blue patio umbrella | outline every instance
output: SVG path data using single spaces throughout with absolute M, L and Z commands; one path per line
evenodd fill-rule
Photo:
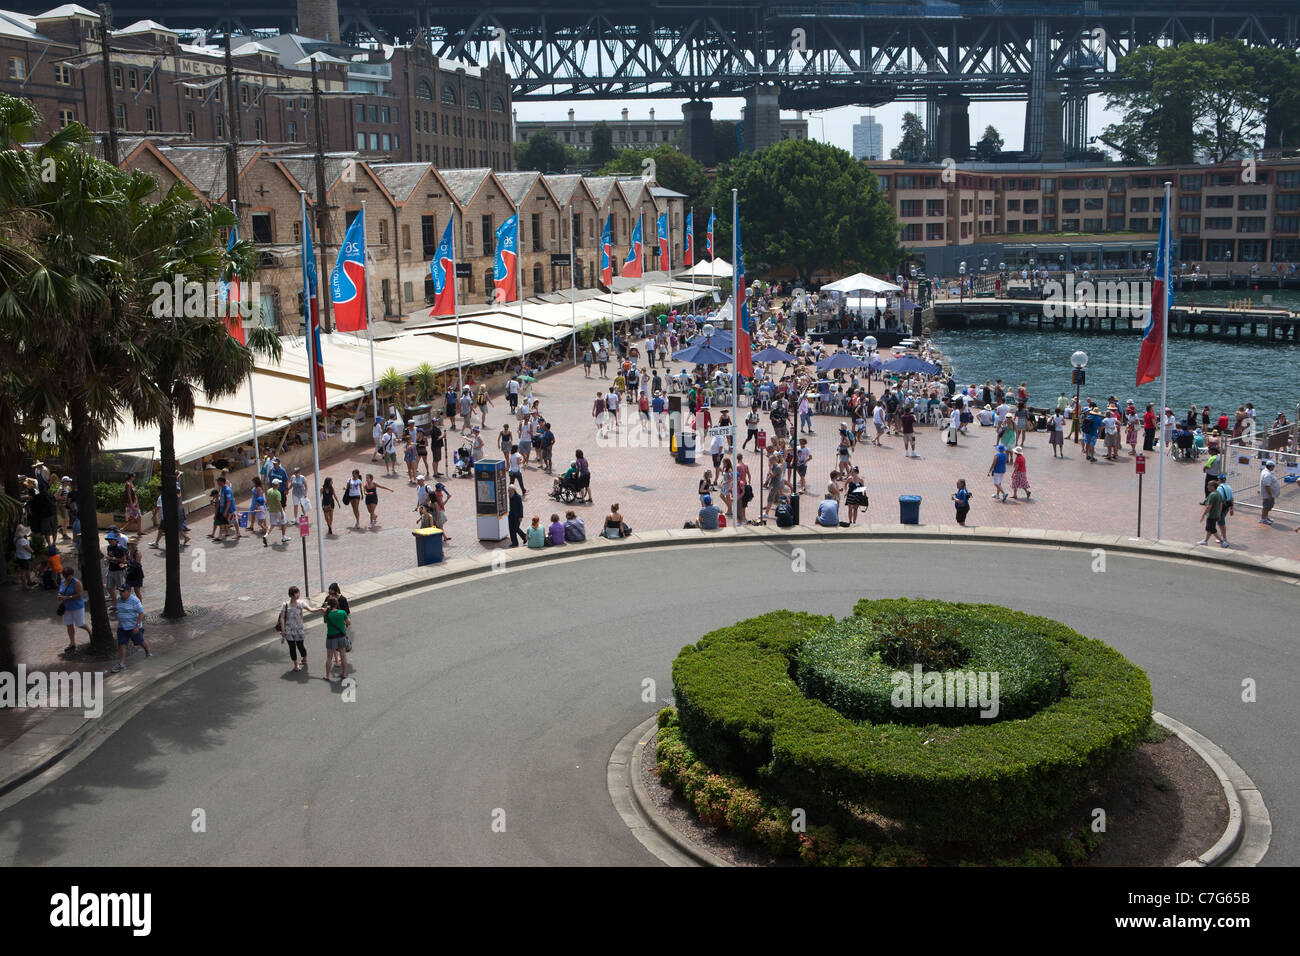
M 728 365 L 732 363 L 731 355 L 703 342 L 699 342 L 672 354 L 672 359 L 693 364 L 714 365 L 724 364 Z
M 763 363 L 779 361 L 788 362 L 793 361 L 795 356 L 777 347 L 769 347 L 753 354 L 752 361 Z
M 867 367 L 867 363 L 845 351 L 838 351 L 828 358 L 817 362 L 817 370 L 822 371 L 838 369 L 855 369 Z
M 886 362 L 883 366 L 883 370 L 910 373 L 920 372 L 926 374 L 935 374 L 940 371 L 940 367 L 922 360 L 913 356 L 908 355 Z
M 716 348 L 723 349 L 730 349 L 734 345 L 732 334 L 730 331 L 724 329 L 715 331 L 712 336 L 708 337 L 709 344 Z M 691 344 L 704 344 L 706 340 L 706 336 L 699 334 L 691 339 Z

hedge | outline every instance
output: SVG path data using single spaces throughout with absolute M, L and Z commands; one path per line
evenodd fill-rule
M 706 765 L 759 779 L 789 800 L 820 799 L 843 806 L 872 808 L 911 827 L 926 840 L 1004 841 L 1058 817 L 1139 743 L 1153 707 L 1149 679 L 1118 652 L 1055 621 L 993 606 L 898 600 L 858 603 L 855 615 L 977 613 L 1001 615 L 1009 626 L 1034 629 L 1057 649 L 1062 668 L 1062 696 L 1030 717 L 962 727 L 851 721 L 822 701 L 805 697 L 793 678 L 799 649 L 808 638 L 833 624 L 832 618 L 786 611 L 763 615 L 711 632 L 679 654 L 672 667 L 682 738 Z
M 1041 639 L 1037 628 L 1008 618 L 1006 611 L 992 613 L 976 608 L 959 609 L 949 606 L 942 617 L 898 610 L 878 601 L 865 613 L 851 616 L 810 637 L 798 651 L 796 681 L 805 694 L 823 701 L 850 719 L 911 724 L 975 724 L 1030 716 L 1060 697 L 1062 666 L 1055 645 Z M 925 672 L 946 675 L 971 672 L 997 675 L 996 712 L 989 714 L 976 707 L 898 707 L 894 702 L 896 672 L 909 674 L 909 697 L 913 660 L 922 664 Z
M 125 482 L 95 482 L 94 487 L 96 510 L 102 513 L 122 513 L 125 508 Z M 145 483 L 136 485 L 137 498 L 144 513 L 151 511 L 160 493 L 161 477 L 153 474 Z

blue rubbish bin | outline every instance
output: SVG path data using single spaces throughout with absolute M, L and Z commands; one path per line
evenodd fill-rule
M 678 449 L 678 453 L 677 462 L 683 464 L 695 464 L 696 432 L 693 430 L 687 430 L 682 434 Z
M 922 497 L 914 495 L 900 495 L 899 499 L 900 511 L 900 524 L 919 524 L 919 510 Z
M 411 532 L 416 542 L 416 550 L 417 566 L 424 566 L 443 562 L 443 530 L 433 527 L 425 529 L 417 529 Z

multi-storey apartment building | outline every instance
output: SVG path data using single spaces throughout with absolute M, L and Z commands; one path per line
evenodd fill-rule
M 114 124 L 120 135 L 174 135 L 198 142 L 222 141 L 232 137 L 242 142 L 314 146 L 318 119 L 326 151 L 355 150 L 392 160 L 511 169 L 511 84 L 499 57 L 482 69 L 434 57 L 427 43 L 363 50 L 294 34 L 229 38 L 232 82 L 227 80 L 226 42 L 179 34 L 154 21 L 142 21 L 112 30 L 107 83 L 103 69 L 101 23 L 96 12 L 71 3 L 34 17 L 0 11 L 0 90 L 32 100 L 52 131 L 77 121 L 100 133 L 108 128 L 110 92 Z M 311 66 L 303 60 L 315 53 L 321 99 L 318 110 L 312 99 Z
M 1165 182 L 1172 182 L 1174 257 L 1189 264 L 1294 262 L 1300 259 L 1300 156 L 1284 158 L 1232 161 L 1216 165 L 1165 167 L 1080 166 L 986 166 L 978 164 L 953 169 L 888 162 L 871 164 L 898 217 L 901 244 L 925 252 L 928 258 L 944 264 L 970 253 L 987 256 L 984 247 L 1004 247 L 1007 261 L 1021 265 L 1041 245 L 1053 244 L 1052 265 L 1139 266 L 1158 238 Z
M 647 118 L 630 118 L 629 110 L 624 108 L 618 120 L 575 120 L 575 110 L 569 109 L 567 120 L 543 121 L 521 121 L 516 117 L 514 125 L 514 142 L 527 142 L 529 137 L 544 130 L 550 130 L 563 145 L 586 150 L 592 146 L 592 128 L 599 122 L 605 122 L 611 129 L 612 146 L 616 150 L 629 148 L 648 149 L 677 142 L 685 124 L 681 118 L 656 118 L 656 112 L 652 107 Z M 808 139 L 808 122 L 799 112 L 796 117 L 780 119 L 781 139 Z

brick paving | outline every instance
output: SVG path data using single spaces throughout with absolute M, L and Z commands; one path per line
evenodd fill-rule
M 859 443 L 853 458 L 865 477 L 871 507 L 859 513 L 858 524 L 898 523 L 900 494 L 920 494 L 922 524 L 954 524 L 951 495 L 958 477 L 964 477 L 974 494 L 969 526 L 1035 528 L 1133 535 L 1136 530 L 1136 476 L 1125 446 L 1120 461 L 1088 463 L 1074 444 L 1067 442 L 1065 460 L 1053 459 L 1045 433 L 1030 433 L 1025 444 L 1033 499 L 994 502 L 987 473 L 994 446 L 992 430 L 975 425 L 956 447 L 947 447 L 938 429 L 918 426 L 918 459 L 903 458 L 901 437 L 884 437 L 882 448 Z M 701 439 L 695 466 L 677 465 L 666 447 L 628 447 L 626 440 L 598 439 L 590 409 L 597 389 L 609 383 L 578 368 L 545 374 L 533 390 L 557 437 L 553 459 L 558 474 L 580 447 L 591 463 L 594 503 L 565 506 L 546 497 L 552 480 L 534 464 L 526 470 L 525 526 L 534 513 L 545 523 L 571 506 L 585 520 L 589 535 L 596 533 L 614 500 L 634 531 L 676 528 L 697 516 L 697 482 L 710 461 Z M 152 647 L 162 653 L 189 637 L 280 604 L 289 585 L 303 583 L 302 550 L 293 527 L 287 545 L 264 547 L 256 536 L 217 544 L 206 538 L 211 516 L 205 511 L 191 515 L 192 546 L 181 562 L 185 604 L 197 614 L 178 624 L 151 623 L 147 630 Z M 389 479 L 364 446 L 321 465 L 340 491 L 353 466 L 394 490 L 380 493 L 380 525 L 370 531 L 363 507 L 361 529 L 353 529 L 350 512 L 336 511 L 335 534 L 324 541 L 326 577 L 347 591 L 349 584 L 414 565 L 414 489 L 403 476 Z M 32 668 L 69 667 L 57 657 L 67 638 L 52 613 L 58 598 L 51 592 L 22 592 L 10 582 L 4 601 L 15 627 L 18 658 Z M 1202 464 L 1166 462 L 1164 538 L 1188 543 L 1201 538 Z M 1297 519 L 1280 514 L 1272 527 L 1257 523 L 1257 512 L 1241 508 L 1228 525 L 1233 549 L 1300 560 L 1300 535 L 1291 534 Z M 475 540 L 471 481 L 443 478 L 450 489 L 448 558 L 490 552 L 504 544 Z M 800 522 L 812 525 L 834 458 L 839 417 L 818 414 L 809 443 L 814 452 Z M 162 608 L 162 552 L 145 547 L 145 606 L 152 616 Z M 1155 537 L 1156 457 L 1151 454 L 1144 489 L 1143 537 Z M 483 431 L 487 448 L 510 412 L 497 395 Z M 12 738 L 35 716 L 12 712 L 0 716 L 0 743 Z M 321 597 L 315 538 L 307 539 L 312 598 Z M 1300 511 L 1300 490 L 1286 484 L 1278 509 Z M 744 456 L 757 478 L 757 458 L 751 451 Z M 131 666 L 150 666 L 137 655 L 127 659 Z M 765 413 L 762 427 L 773 434 Z

